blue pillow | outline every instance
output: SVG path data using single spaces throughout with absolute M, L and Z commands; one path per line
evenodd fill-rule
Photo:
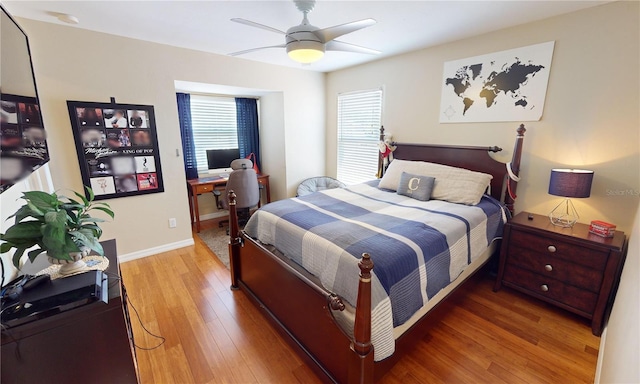
M 432 191 L 434 186 L 435 178 L 433 177 L 416 175 L 402 172 L 397 190 L 397 194 L 407 196 L 418 200 L 425 201 L 430 200 Z

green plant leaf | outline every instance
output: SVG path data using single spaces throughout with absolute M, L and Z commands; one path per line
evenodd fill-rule
M 66 233 L 65 240 L 64 253 L 65 251 L 65 258 L 63 258 L 69 260 L 71 259 L 69 255 L 67 254 L 74 252 L 80 252 L 80 249 L 76 243 L 73 239 L 73 237 L 68 233 Z
M 102 245 L 99 242 L 92 234 L 85 234 L 85 236 L 86 240 L 85 245 L 93 250 L 97 253 L 102 256 L 104 256 L 104 253 Z
M 76 230 L 74 231 L 70 231 L 69 233 L 72 237 L 73 238 L 75 243 L 78 244 L 84 245 L 86 244 L 88 240 L 86 235 L 80 231 Z M 92 234 L 89 235 L 92 236 Z
M 89 201 L 86 197 L 82 195 L 77 192 L 73 191 L 75 195 L 79 197 L 82 201 L 84 204 L 84 206 L 88 206 L 89 205 Z
M 0 236 L 0 240 L 7 241 L 5 242 L 9 244 L 14 248 L 29 248 L 37 244 L 39 244 L 39 239 L 27 238 L 29 239 L 21 239 L 7 240 L 4 236 Z
M 85 208 L 84 205 L 77 203 L 65 203 L 61 205 L 61 208 L 66 209 L 77 210 L 81 210 Z
M 13 247 L 10 243 L 6 242 L 5 242 L 0 245 L 0 253 L 5 253 L 10 251 Z
M 98 225 L 94 224 L 83 224 L 81 227 L 83 230 L 84 228 L 91 229 L 98 231 L 101 231 L 101 229 Z
M 28 252 L 28 257 L 31 262 L 33 262 L 40 254 L 44 252 L 44 250 L 40 248 L 34 250 L 32 250 Z
M 90 228 L 86 228 L 84 227 L 79 230 L 79 232 L 83 233 L 86 237 L 95 240 L 93 241 L 97 241 L 99 237 L 100 234 L 101 236 L 101 230 L 97 230 Z
M 94 224 L 83 224 L 80 228 L 81 231 L 86 229 L 91 230 L 96 238 L 99 239 L 102 235 L 103 231 L 102 230 L 98 225 Z
M 20 260 L 26 249 L 27 248 L 17 248 L 12 258 L 13 263 L 16 268 L 20 269 Z
M 46 210 L 51 208 L 55 208 L 58 204 L 58 199 L 56 193 L 50 194 L 40 191 L 28 191 L 23 193 L 23 199 L 24 199 L 32 203 L 33 205 L 42 210 Z
M 99 210 L 104 212 L 108 215 L 113 219 L 114 219 L 114 213 L 111 209 L 104 207 L 96 206 L 91 209 L 94 209 Z
M 66 197 L 69 201 L 70 203 L 80 206 L 84 206 L 81 203 L 75 200 L 68 197 Z
M 90 202 L 94 200 L 95 196 L 93 191 L 90 187 L 86 186 L 84 187 L 89 195 L 89 200 Z
M 45 246 L 48 252 L 54 251 L 55 254 L 62 250 L 65 244 L 65 233 L 66 235 L 65 227 L 57 225 L 54 223 L 48 223 L 44 225 L 42 233 L 43 235 L 42 239 Z
M 45 215 L 45 222 L 48 223 L 54 223 L 57 225 L 61 226 L 65 226 L 66 224 L 67 219 L 67 215 L 66 211 L 62 210 L 63 211 L 57 211 L 47 212 Z
M 75 225 L 79 224 L 78 223 L 78 218 L 76 214 L 73 210 L 69 209 L 65 209 L 68 216 L 68 218 L 69 222 Z
M 27 221 L 25 222 L 17 223 L 8 229 L 5 234 L 2 235 L 2 240 L 8 241 L 12 241 L 28 239 L 34 239 L 39 240 L 42 236 L 41 228 L 42 224 L 37 221 Z
M 78 221 L 78 223 L 89 223 L 106 222 L 106 220 L 104 219 L 93 217 L 92 217 L 88 215 L 83 215 Z
M 27 205 L 29 208 L 37 218 L 40 218 L 44 216 L 44 212 L 32 203 L 29 201 L 27 201 Z
M 7 218 L 7 220 L 12 218 L 15 217 L 15 222 L 17 223 L 21 221 L 25 218 L 31 216 L 35 215 L 26 203 L 25 205 L 21 206 L 15 213 Z

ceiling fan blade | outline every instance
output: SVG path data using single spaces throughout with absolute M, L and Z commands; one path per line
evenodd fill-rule
M 333 40 L 325 43 L 325 50 L 330 51 L 339 51 L 359 53 L 366 54 L 376 55 L 381 53 L 380 51 L 368 48 L 363 47 L 356 45 L 339 41 Z
M 231 21 L 241 24 L 253 27 L 262 29 L 276 33 L 284 35 L 287 35 L 284 31 L 258 23 L 244 19 L 240 18 L 232 18 Z
M 376 20 L 372 19 L 366 19 L 357 21 L 335 26 L 330 27 L 314 31 L 315 34 L 325 43 L 330 41 L 341 36 L 376 24 Z
M 281 44 L 283 45 L 268 46 L 250 49 L 231 53 L 230 52 L 229 56 L 236 56 L 241 55 L 252 52 L 265 49 L 278 48 L 285 48 L 287 44 Z

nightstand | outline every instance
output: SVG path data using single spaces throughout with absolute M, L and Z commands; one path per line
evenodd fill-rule
M 588 232 L 588 225 L 577 223 L 571 228 L 564 228 L 552 225 L 548 217 L 534 214 L 529 218 L 529 213 L 523 212 L 515 216 L 505 227 L 501 249 L 499 269 L 494 291 L 498 290 L 504 285 L 590 319 L 593 335 L 600 336 L 604 324 L 605 316 L 610 308 L 617 288 L 625 256 L 626 238 L 624 232 L 616 231 L 613 238 L 604 238 Z

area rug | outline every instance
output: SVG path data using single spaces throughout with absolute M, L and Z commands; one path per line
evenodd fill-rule
M 217 227 L 202 230 L 198 235 L 208 247 L 226 267 L 229 270 L 229 260 L 228 247 L 229 237 L 226 232 L 226 226 L 221 228 Z

